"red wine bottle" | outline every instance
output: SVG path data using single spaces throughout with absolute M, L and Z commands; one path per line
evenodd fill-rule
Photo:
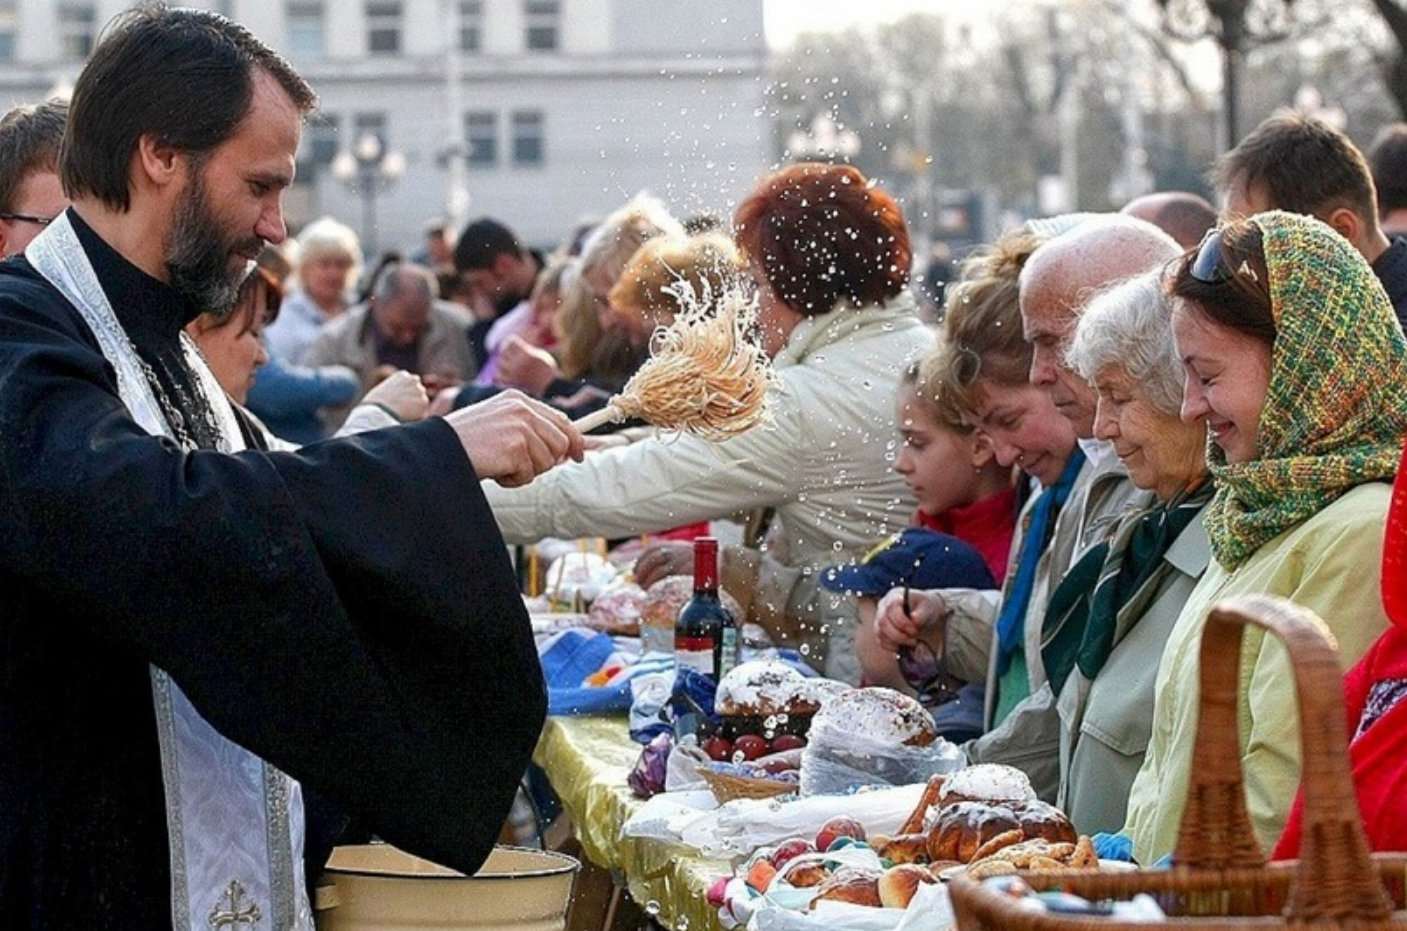
M 723 605 L 719 597 L 718 540 L 712 537 L 699 537 L 694 542 L 694 589 L 692 597 L 679 612 L 675 627 L 675 658 L 678 669 L 688 668 L 712 677 L 716 683 L 736 664 L 738 643 L 736 621 Z

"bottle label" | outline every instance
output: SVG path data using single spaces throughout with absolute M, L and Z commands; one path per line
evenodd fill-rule
M 719 681 L 738 663 L 738 635 L 736 626 L 728 625 L 722 629 L 722 647 L 718 673 Z
M 676 635 L 675 648 L 675 656 L 676 666 L 681 669 L 691 669 L 701 674 L 709 676 L 713 676 L 714 642 L 713 637 L 689 637 Z

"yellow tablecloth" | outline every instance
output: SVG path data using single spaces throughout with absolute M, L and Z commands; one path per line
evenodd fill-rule
M 717 877 L 731 873 L 730 863 L 701 858 L 690 849 L 650 840 L 621 838 L 620 826 L 641 803 L 629 790 L 625 780 L 642 747 L 629 739 L 625 716 L 592 716 L 549 717 L 533 758 L 545 770 L 568 815 L 589 859 L 623 877 L 631 897 L 661 924 L 678 931 L 715 931 L 720 928 L 715 910 L 705 903 L 706 889 Z

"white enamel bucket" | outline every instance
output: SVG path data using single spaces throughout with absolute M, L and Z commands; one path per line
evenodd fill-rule
M 477 874 L 466 876 L 383 844 L 338 847 L 334 850 L 315 898 L 315 914 L 318 931 L 478 931 L 483 928 L 510 931 L 562 931 L 579 861 L 557 852 L 498 845 Z

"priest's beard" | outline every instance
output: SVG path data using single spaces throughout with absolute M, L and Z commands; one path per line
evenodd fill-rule
M 191 181 L 177 206 L 165 263 L 171 285 L 191 307 L 220 316 L 227 314 L 234 306 L 242 283 L 252 269 L 246 262 L 231 268 L 231 259 L 238 252 L 255 253 L 264 244 L 256 238 L 245 241 L 232 241 L 222 236 L 219 217 L 210 208 L 204 189 L 202 168 L 196 167 Z

